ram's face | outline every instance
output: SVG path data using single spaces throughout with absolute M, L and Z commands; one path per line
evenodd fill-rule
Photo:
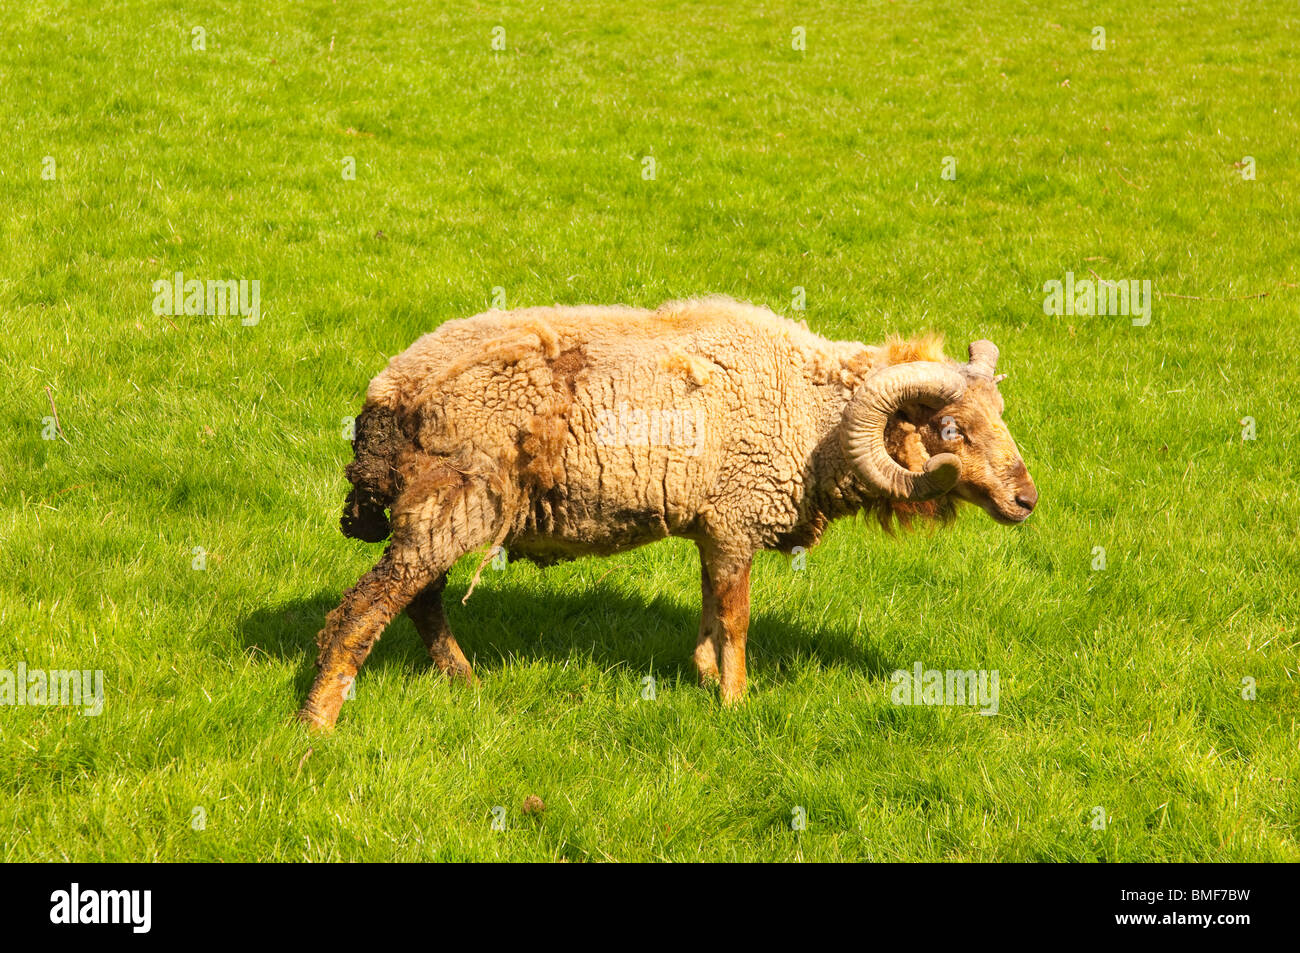
M 871 491 L 897 503 L 921 503 L 958 498 L 982 506 L 997 522 L 1018 523 L 1026 519 L 1037 503 L 1038 493 L 1003 419 L 1004 403 L 996 385 L 1006 376 L 997 374 L 998 348 L 989 340 L 977 340 L 968 346 L 969 361 L 961 364 L 934 353 L 890 364 L 871 373 L 847 403 L 840 424 L 840 445 Z
M 1005 406 L 995 381 L 987 377 L 970 375 L 961 400 L 936 410 L 925 408 L 917 430 L 928 454 L 949 453 L 956 455 L 961 463 L 961 476 L 951 492 L 954 496 L 980 506 L 1000 523 L 1022 523 L 1037 505 L 1038 492 L 1003 418 Z

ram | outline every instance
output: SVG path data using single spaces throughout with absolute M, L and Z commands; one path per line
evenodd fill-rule
M 996 347 L 986 340 L 970 344 L 967 364 L 947 359 L 937 339 L 893 340 L 881 346 L 831 341 L 764 309 L 715 298 L 665 304 L 654 311 L 615 307 L 560 307 L 497 311 L 446 323 L 401 353 L 371 382 L 357 424 L 342 530 L 346 535 L 373 543 L 392 537 L 379 562 L 347 591 L 318 636 L 317 676 L 299 715 L 310 727 L 327 728 L 336 723 L 345 693 L 386 624 L 405 609 L 435 662 L 446 675 L 473 681 L 471 667 L 448 627 L 441 600 L 447 572 L 460 557 L 487 545 L 544 565 L 575 557 L 610 554 L 671 536 L 694 540 L 701 556 L 702 616 L 694 658 L 702 682 L 719 681 L 722 701 L 733 704 L 745 694 L 750 565 L 756 552 L 813 546 L 831 519 L 868 510 L 886 527 L 918 518 L 949 521 L 959 500 L 979 505 L 1000 523 L 1021 523 L 1036 505 L 1037 491 L 1002 417 Z

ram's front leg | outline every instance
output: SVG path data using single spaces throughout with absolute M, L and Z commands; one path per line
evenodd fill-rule
M 701 687 L 717 683 L 720 677 L 719 673 L 718 652 L 720 626 L 717 601 L 711 584 L 706 557 L 701 549 L 701 580 L 702 600 L 701 619 L 694 659 Z
M 718 652 L 721 700 L 728 705 L 738 703 L 743 697 L 746 687 L 746 643 L 750 614 L 749 594 L 752 554 L 720 553 L 702 548 L 706 578 L 712 591 L 712 605 L 715 617 L 711 628 L 718 647 Z M 710 600 L 705 599 L 706 624 Z M 701 646 L 705 642 L 702 623 Z M 697 645 L 697 666 L 701 648 Z

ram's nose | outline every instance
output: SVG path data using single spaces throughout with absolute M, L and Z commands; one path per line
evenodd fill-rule
M 1032 512 L 1035 507 L 1038 500 L 1038 493 L 1036 487 L 1031 484 L 1026 488 L 1019 491 L 1015 498 L 1016 503 L 1022 508 L 1028 512 Z

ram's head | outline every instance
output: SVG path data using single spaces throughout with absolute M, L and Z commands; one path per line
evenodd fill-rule
M 863 383 L 845 410 L 840 436 L 844 450 L 866 482 L 894 501 L 915 502 L 931 500 L 947 495 L 979 505 L 1000 523 L 1022 523 L 1037 505 L 1038 493 L 1016 445 L 1003 420 L 1004 404 L 997 385 L 1006 375 L 996 375 L 997 347 L 984 339 L 970 344 L 968 364 L 944 360 L 903 362 L 880 369 Z

